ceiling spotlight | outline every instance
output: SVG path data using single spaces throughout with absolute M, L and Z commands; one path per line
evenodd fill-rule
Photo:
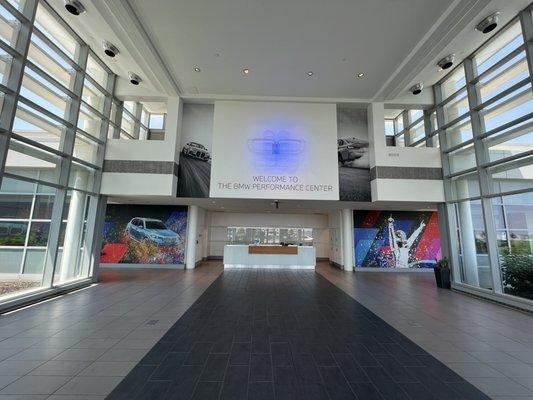
M 129 72 L 128 75 L 130 83 L 137 86 L 138 85 L 142 82 L 142 78 L 140 76 L 133 72 Z
M 421 82 L 414 85 L 409 89 L 410 91 L 413 95 L 417 95 L 421 93 L 423 89 L 423 83 Z
M 448 69 L 453 65 L 455 57 L 455 54 L 451 54 L 438 61 L 437 65 L 443 70 Z
M 500 13 L 498 12 L 497 12 L 485 18 L 476 25 L 475 29 L 485 34 L 489 33 L 495 29 L 497 27 Z
M 241 71 L 244 72 L 242 73 L 246 75 L 250 73 L 250 69 L 249 68 L 245 68 Z
M 309 76 L 313 76 L 314 74 L 314 72 L 312 71 L 308 71 L 307 74 Z
M 103 49 L 105 54 L 110 57 L 114 58 L 115 57 L 119 54 L 119 51 L 117 47 L 111 43 L 107 41 L 103 41 L 102 44 Z
M 356 76 L 357 78 L 361 78 L 364 77 L 365 74 L 361 72 L 359 73 L 357 73 Z
M 72 14 L 77 16 L 86 12 L 85 8 L 81 2 L 77 0 L 64 0 L 64 6 L 67 11 Z
M 195 66 L 194 69 L 195 72 L 201 72 L 201 69 L 197 66 Z

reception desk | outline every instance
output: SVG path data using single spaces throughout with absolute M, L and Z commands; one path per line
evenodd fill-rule
M 316 264 L 316 259 L 315 248 L 311 246 L 284 246 L 262 245 L 226 245 L 224 248 L 224 264 L 225 268 L 252 268 L 256 267 L 263 268 L 280 268 L 303 269 L 314 269 Z

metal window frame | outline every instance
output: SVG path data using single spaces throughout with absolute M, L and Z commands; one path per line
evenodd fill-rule
M 0 84 L 0 89 L 4 94 L 4 102 L 0 115 L 0 186 L 4 177 L 32 183 L 35 196 L 40 185 L 55 189 L 52 210 L 47 246 L 39 246 L 46 249 L 41 285 L 29 294 L 24 292 L 19 296 L 10 296 L 5 302 L 0 298 L 0 310 L 7 304 L 20 304 L 28 298 L 35 299 L 48 293 L 76 287 L 80 283 L 86 284 L 94 280 L 94 272 L 98 259 L 97 247 L 99 240 L 98 230 L 101 225 L 105 211 L 105 198 L 99 194 L 108 127 L 117 122 L 109 120 L 115 85 L 115 75 L 76 33 L 45 0 L 26 0 L 21 11 L 16 10 L 5 0 L 0 0 L 0 4 L 18 18 L 21 22 L 16 38 L 14 47 L 0 41 L 0 46 L 11 58 L 9 72 L 5 86 Z M 83 215 L 86 231 L 80 244 L 83 255 L 78 257 L 80 273 L 74 282 L 54 282 L 54 276 L 58 266 L 59 237 L 68 193 L 74 190 L 85 194 L 89 203 Z M 5 171 L 6 160 L 11 139 L 19 141 L 58 158 L 58 182 L 44 182 L 38 174 L 34 177 L 26 177 Z M 19 134 L 12 132 L 18 103 L 62 126 L 64 130 L 57 150 Z M 70 98 L 63 119 L 38 104 L 20 95 L 22 81 L 26 66 L 38 76 Z M 74 76 L 71 88 L 67 88 L 53 76 L 49 74 L 27 58 L 32 39 L 32 34 L 58 54 L 73 70 Z M 38 7 L 43 7 L 71 36 L 77 43 L 77 50 L 73 59 L 36 27 L 35 18 Z M 87 190 L 74 189 L 68 185 L 72 162 L 94 170 L 93 186 Z M 86 138 L 96 145 L 97 154 L 94 164 L 73 155 L 74 146 L 77 135 Z M 82 105 L 101 119 L 97 138 L 77 127 Z M 82 94 L 85 82 L 89 82 L 105 96 L 102 113 L 83 101 Z M 108 75 L 106 87 L 102 87 L 94 78 L 87 73 L 87 62 L 89 55 L 99 64 Z M 36 246 L 24 246 L 24 251 L 31 249 Z M 28 223 L 28 233 L 32 226 Z M 24 266 L 23 256 L 21 271 Z
M 502 138 L 509 137 L 523 123 L 533 119 L 533 112 L 522 116 L 489 131 L 485 130 L 482 113 L 486 108 L 526 85 L 531 85 L 533 74 L 533 20 L 530 6 L 508 23 L 506 27 L 519 20 L 524 38 L 524 44 L 503 57 L 481 74 L 477 74 L 474 58 L 479 51 L 497 38 L 498 34 L 492 37 L 455 68 L 464 68 L 466 81 L 466 86 L 451 95 L 446 99 L 442 98 L 441 85 L 449 75 L 440 80 L 434 87 L 438 123 L 439 127 L 438 133 L 441 143 L 441 154 L 444 176 L 444 185 L 446 202 L 442 208 L 443 218 L 441 228 L 445 233 L 446 252 L 451 258 L 454 285 L 471 287 L 464 283 L 460 269 L 458 241 L 453 237 L 458 231 L 456 216 L 456 205 L 464 201 L 481 201 L 492 285 L 492 290 L 482 290 L 491 295 L 501 296 L 505 294 L 503 290 L 495 220 L 492 200 L 498 197 L 533 192 L 531 188 L 495 192 L 492 181 L 491 169 L 500 166 L 511 166 L 529 162 L 533 154 L 533 150 L 491 161 L 489 155 L 489 148 L 487 138 L 504 131 Z M 524 51 L 525 49 L 529 72 L 529 77 L 523 79 L 484 102 L 481 102 L 478 82 Z M 452 179 L 468 173 L 476 175 L 480 186 L 480 194 L 462 199 L 457 199 L 452 196 Z M 451 173 L 448 158 L 452 152 L 469 145 L 473 145 L 476 159 L 476 166 L 460 172 Z M 459 118 L 444 125 L 443 106 L 466 88 L 467 93 L 469 112 Z M 446 130 L 467 115 L 470 117 L 473 139 L 448 147 Z M 516 298 L 521 301 L 530 302 L 526 299 Z

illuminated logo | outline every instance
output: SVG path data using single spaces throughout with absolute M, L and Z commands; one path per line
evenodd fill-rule
M 300 139 L 291 138 L 290 132 L 285 131 L 281 131 L 277 133 L 268 130 L 263 133 L 263 138 L 248 139 L 248 148 L 254 155 L 254 159 L 256 166 L 274 173 L 282 173 L 294 171 L 298 167 L 301 155 L 305 147 L 305 141 Z

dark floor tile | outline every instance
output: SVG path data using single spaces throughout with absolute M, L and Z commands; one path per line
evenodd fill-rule
M 207 342 L 198 342 L 193 345 L 191 350 L 185 360 L 183 365 L 204 365 L 209 355 L 213 343 Z
M 341 400 L 350 399 L 356 399 L 356 398 L 344 376 L 338 367 L 319 367 L 320 372 L 324 381 L 324 385 L 331 399 Z
M 370 379 L 376 388 L 385 399 L 389 400 L 408 400 L 408 397 L 399 385 L 395 382 L 392 379 L 383 368 L 379 367 L 363 367 L 363 369 Z
M 230 353 L 232 347 L 233 341 L 233 335 L 229 336 L 230 335 L 224 335 L 223 337 L 219 338 L 213 342 L 213 345 L 210 351 L 212 353 Z
M 166 393 L 171 384 L 171 381 L 148 381 L 137 396 L 136 395 L 135 400 L 159 400 L 165 398 Z
M 176 400 L 189 400 L 193 394 L 202 371 L 203 367 L 199 366 L 182 366 L 177 370 L 176 374 L 177 376 L 170 386 L 167 392 L 167 399 Z
M 200 378 L 201 381 L 221 381 L 223 380 L 229 357 L 228 354 L 209 354 L 204 370 Z
M 247 342 L 235 342 L 232 347 L 230 357 L 230 365 L 249 365 L 250 361 L 251 343 Z
M 314 359 L 311 354 L 293 354 L 293 360 L 295 371 L 297 378 L 300 382 L 313 383 L 321 382 L 321 377 L 319 373 L 318 369 L 315 363 Z
M 410 399 L 415 400 L 437 400 L 422 384 L 418 383 L 401 383 L 400 385 L 403 389 L 408 395 Z
M 275 342 L 270 344 L 272 357 L 272 362 L 274 366 L 288 366 L 292 365 L 292 358 L 289 344 L 282 342 Z
M 249 366 L 230 366 L 227 370 L 224 380 L 221 397 L 221 400 L 243 400 L 247 399 L 248 394 L 248 390 Z
M 268 400 L 275 399 L 317 400 L 328 399 L 386 400 L 391 399 L 485 400 L 489 398 L 367 309 L 316 273 L 308 271 L 264 270 L 227 271 L 210 286 L 108 397 L 113 400 L 127 400 L 139 398 L 184 399 L 236 399 Z
M 261 381 L 272 381 L 272 364 L 271 357 L 270 353 L 264 353 L 260 354 L 251 354 L 250 377 L 250 382 Z
M 220 394 L 222 383 L 220 382 L 199 382 L 195 390 L 193 395 L 192 400 L 217 400 Z
M 390 355 L 376 355 L 375 357 L 383 368 L 392 378 L 395 382 L 400 383 L 417 383 L 419 382 L 415 375 L 409 370 L 400 365 L 398 361 L 394 357 Z
M 179 368 L 183 363 L 187 354 L 185 353 L 177 353 L 173 352 L 168 354 L 166 358 L 162 362 L 155 370 L 153 374 L 150 376 L 150 380 L 175 380 L 177 372 Z
M 377 366 L 379 365 L 377 361 L 374 357 L 363 344 L 359 343 L 350 343 L 348 347 L 358 365 L 363 367 L 372 366 Z
M 248 386 L 248 400 L 274 400 L 275 398 L 274 390 L 274 386 L 272 382 L 250 382 Z
M 336 366 L 336 362 L 335 362 L 327 344 L 315 343 L 310 343 L 308 347 L 310 352 L 314 359 L 317 366 Z
M 418 366 L 423 364 L 418 360 L 417 355 L 411 354 L 406 351 L 398 344 L 384 344 L 385 349 L 403 366 Z
M 268 335 L 264 334 L 265 333 L 261 334 L 257 333 L 259 334 L 253 334 L 252 337 L 252 353 L 270 353 L 270 343 Z
M 340 369 L 346 378 L 350 382 L 369 382 L 369 379 L 366 375 L 362 369 L 355 361 L 351 354 L 346 354 L 342 353 L 340 354 L 334 354 L 334 357 Z
M 298 386 L 297 398 L 300 400 L 328 400 L 329 397 L 323 384 L 314 382 L 307 382 L 305 383 L 300 383 Z
M 383 397 L 372 383 L 358 382 L 350 382 L 350 385 L 357 398 L 361 400 L 385 400 Z

